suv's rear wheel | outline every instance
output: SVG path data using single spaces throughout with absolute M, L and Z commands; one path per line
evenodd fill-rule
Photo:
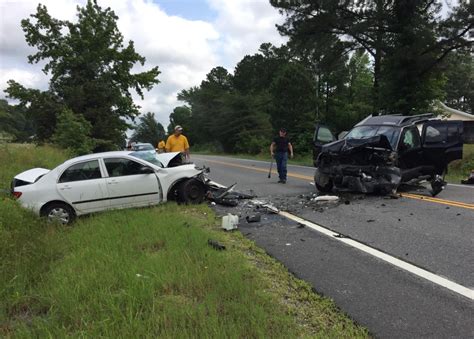
M 204 199 L 205 193 L 205 189 L 204 184 L 200 181 L 196 179 L 190 179 L 183 182 L 179 185 L 178 192 L 178 196 L 179 202 L 193 204 L 197 204 L 201 203 Z

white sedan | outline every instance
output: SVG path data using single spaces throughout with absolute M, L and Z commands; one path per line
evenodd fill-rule
M 68 160 L 52 170 L 37 168 L 17 174 L 12 182 L 12 193 L 24 207 L 32 210 L 37 214 L 59 222 L 65 224 L 72 222 L 77 216 L 105 210 L 155 205 L 173 198 L 186 203 L 198 203 L 203 200 L 205 193 L 205 186 L 204 169 L 197 168 L 194 164 L 182 163 L 181 153 L 170 153 L 158 154 L 151 152 L 118 151 L 92 154 L 78 157 Z

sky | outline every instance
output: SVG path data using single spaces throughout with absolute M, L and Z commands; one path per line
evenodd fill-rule
M 157 66 L 161 72 L 159 76 L 160 83 L 150 91 L 145 93 L 144 101 L 135 95 L 135 102 L 141 106 L 141 113 L 151 112 L 155 114 L 155 118 L 166 127 L 169 122 L 169 115 L 174 107 L 185 104 L 176 100 L 177 93 L 192 86 L 199 85 L 206 75 L 213 67 L 222 66 L 232 73 L 237 63 L 246 55 L 256 53 L 261 43 L 270 42 L 278 46 L 285 42 L 285 38 L 280 36 L 274 24 L 283 22 L 283 17 L 270 5 L 269 0 L 97 0 L 102 8 L 111 7 L 119 17 L 118 26 L 126 41 L 133 40 L 137 52 L 146 58 L 145 70 Z M 46 6 L 53 17 L 64 20 L 76 21 L 76 5 L 84 6 L 86 0 L 0 0 L 0 98 L 6 98 L 4 91 L 10 78 L 27 87 L 47 90 L 49 76 L 43 73 L 40 64 L 29 64 L 26 57 L 36 50 L 27 45 L 20 24 L 21 20 L 36 12 L 36 6 L 40 2 Z

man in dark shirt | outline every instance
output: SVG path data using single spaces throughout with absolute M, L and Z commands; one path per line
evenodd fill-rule
M 270 150 L 271 156 L 275 158 L 279 175 L 279 183 L 286 183 L 287 177 L 287 165 L 288 153 L 290 153 L 290 157 L 293 158 L 293 149 L 292 145 L 290 141 L 287 137 L 287 132 L 285 128 L 281 128 L 279 132 L 279 136 L 274 138 L 270 146 Z

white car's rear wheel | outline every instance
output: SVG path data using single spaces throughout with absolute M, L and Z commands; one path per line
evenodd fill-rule
M 66 204 L 62 203 L 52 203 L 46 207 L 43 211 L 42 216 L 46 217 L 49 222 L 53 222 L 58 223 L 65 225 L 66 224 L 70 224 L 75 218 L 75 214 L 72 208 Z

